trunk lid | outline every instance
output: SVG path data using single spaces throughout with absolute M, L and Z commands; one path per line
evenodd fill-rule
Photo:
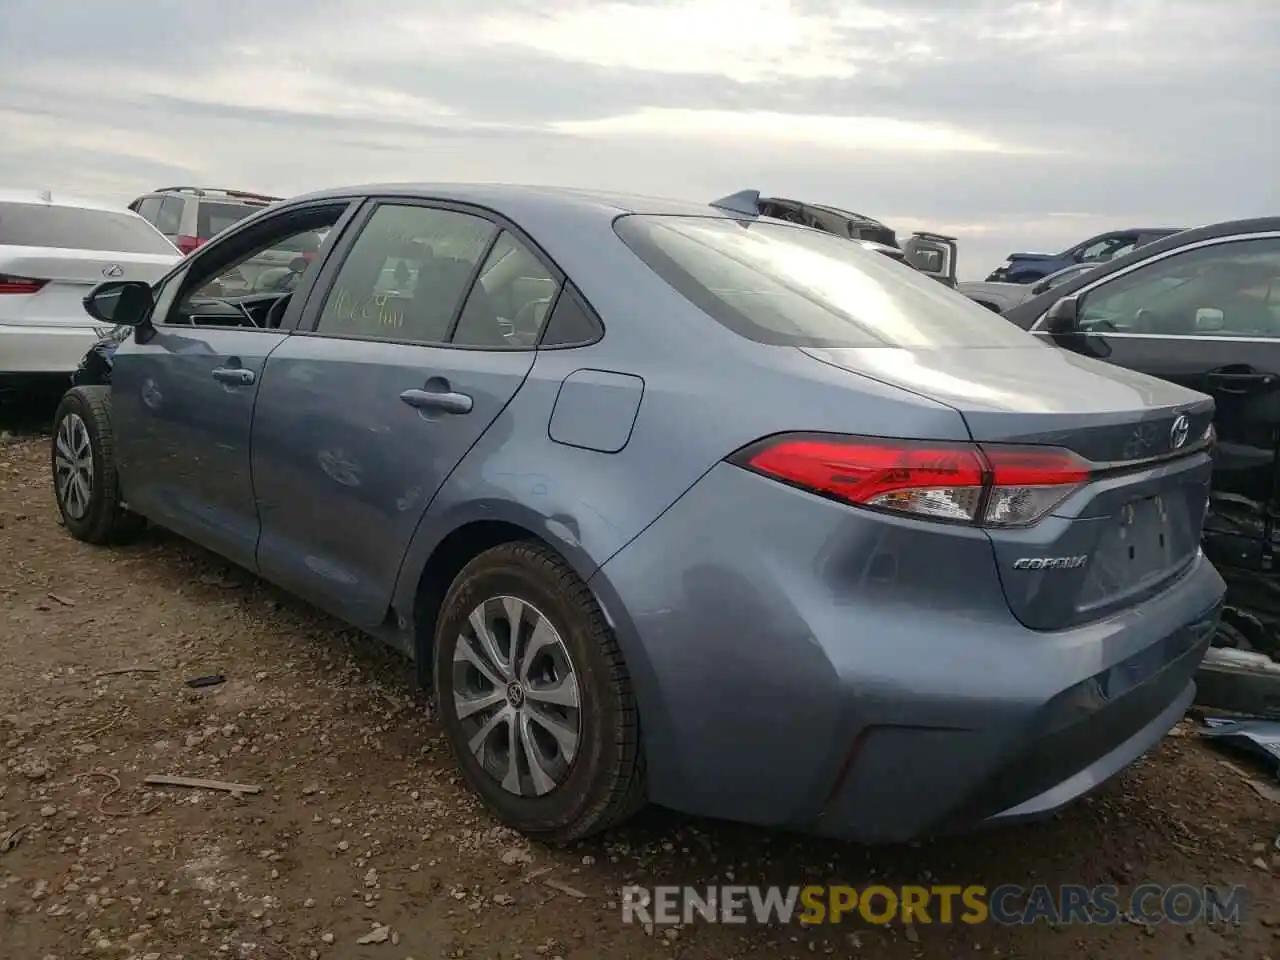
M 0 246 L 0 276 L 44 282 L 34 293 L 0 295 L 0 322 L 16 324 L 90 326 L 94 323 L 83 309 L 83 299 L 97 284 L 119 280 L 137 280 L 154 283 L 163 277 L 181 257 L 176 251 L 172 254 L 119 253 L 106 251 L 35 247 Z
M 1211 461 L 1203 440 L 1214 416 L 1211 398 L 1166 382 L 1051 347 L 908 350 L 892 348 L 801 348 L 812 358 L 945 403 L 960 412 L 977 444 L 1030 444 L 1063 447 L 1094 463 L 1096 474 L 1036 525 L 1023 529 L 987 529 L 1011 611 L 1028 627 L 1045 630 L 1061 629 L 1101 617 L 1146 599 L 1178 577 L 1196 556 L 1209 492 Z

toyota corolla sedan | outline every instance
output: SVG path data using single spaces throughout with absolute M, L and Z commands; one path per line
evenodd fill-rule
M 50 452 L 57 502 L 71 536 L 101 545 L 152 523 L 186 536 L 412 656 L 468 783 L 503 823 L 546 841 L 566 841 L 607 829 L 650 801 L 688 812 L 867 841 L 894 841 L 1048 814 L 1136 761 L 1182 716 L 1221 607 L 1224 583 L 1197 547 L 1209 489 L 1212 401 L 1202 394 L 1049 346 L 933 279 L 854 243 L 802 226 L 703 205 L 543 188 L 395 185 L 332 190 L 283 202 L 242 221 L 155 283 L 105 283 L 85 300 L 93 319 L 118 325 L 117 347 L 61 401 Z M 324 246 L 289 290 L 225 295 L 239 265 L 304 233 L 324 233 Z

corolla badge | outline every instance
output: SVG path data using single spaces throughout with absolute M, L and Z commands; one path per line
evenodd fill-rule
M 1078 555 L 1074 556 L 1050 557 L 1029 557 L 1016 559 L 1013 564 L 1013 568 L 1017 570 L 1064 570 L 1077 569 L 1084 566 L 1088 560 L 1088 555 Z
M 1176 450 L 1183 446 L 1186 442 L 1188 438 L 1190 429 L 1190 420 L 1184 413 L 1175 419 L 1171 427 L 1170 434 L 1170 440 L 1171 448 Z
M 124 272 L 122 266 L 115 264 L 108 264 L 101 269 L 102 276 L 109 279 L 116 279 L 122 277 Z

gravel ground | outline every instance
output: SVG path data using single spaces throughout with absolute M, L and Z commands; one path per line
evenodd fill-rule
M 365 638 L 190 544 L 155 531 L 130 547 L 105 550 L 76 543 L 59 525 L 47 475 L 47 444 L 37 420 L 0 439 L 0 552 L 10 560 L 0 574 L 0 760 L 0 955 L 17 960 L 94 956 L 275 958 L 648 958 L 745 960 L 823 955 L 876 958 L 985 956 L 1042 960 L 1071 957 L 1280 958 L 1280 858 L 1272 849 L 1280 814 L 1183 726 L 1149 758 L 1055 820 L 947 842 L 875 850 L 648 810 L 635 824 L 569 850 L 537 847 L 495 824 L 462 785 L 427 701 L 413 686 L 408 664 Z M 847 883 L 1246 884 L 1254 904 L 1244 925 L 1064 927 L 738 927 L 700 923 L 651 934 L 621 922 L 617 891 L 626 883 L 721 883 Z M 149 774 L 187 775 L 261 785 L 257 795 L 144 786 Z M 225 674 L 225 683 L 193 691 L 185 678 Z

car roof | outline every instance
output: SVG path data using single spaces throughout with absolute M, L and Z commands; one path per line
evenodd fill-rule
M 593 210 L 610 215 L 637 213 L 728 218 L 732 215 L 701 201 L 690 201 L 622 192 L 535 185 L 464 183 L 375 183 L 323 190 L 292 198 L 289 203 L 367 195 L 463 202 L 491 209 L 499 213 L 511 213 L 524 209 L 546 209 L 549 205 L 586 211 Z
M 95 211 L 134 214 L 130 211 L 108 203 L 44 191 L 0 188 L 0 203 L 11 203 L 37 205 L 65 208 L 75 208 Z

